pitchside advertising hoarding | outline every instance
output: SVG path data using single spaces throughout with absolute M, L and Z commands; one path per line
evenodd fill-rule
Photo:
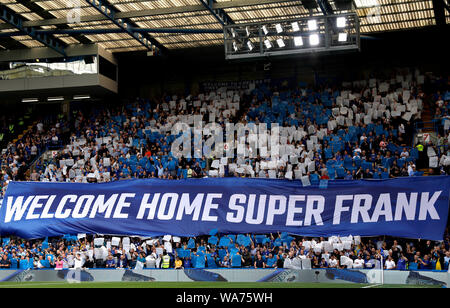
M 314 185 L 303 187 L 301 181 L 239 178 L 212 178 L 181 180 L 139 179 L 97 184 L 75 183 L 10 182 L 0 212 L 0 231 L 2 235 L 15 235 L 28 239 L 79 233 L 143 236 L 147 237 L 170 234 L 176 236 L 196 236 L 209 233 L 213 228 L 222 233 L 246 233 L 261 234 L 275 232 L 284 232 L 306 236 L 346 236 L 354 233 L 363 236 L 389 235 L 400 237 L 442 240 L 447 222 L 449 206 L 450 176 L 416 177 L 385 180 L 330 181 L 326 189 Z

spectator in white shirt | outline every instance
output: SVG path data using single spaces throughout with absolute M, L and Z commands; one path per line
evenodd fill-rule
M 84 264 L 84 259 L 82 258 L 80 253 L 77 253 L 74 259 L 74 267 L 72 268 L 77 269 L 81 269 Z
M 391 270 L 396 268 L 396 265 L 394 261 L 391 256 L 389 256 L 385 263 L 385 269 L 387 270 Z
M 329 261 L 329 267 L 332 268 L 336 268 L 338 266 L 338 262 L 336 258 L 336 256 L 332 255 Z
M 353 268 L 364 268 L 364 261 L 361 256 L 360 254 L 357 259 L 355 259 L 353 264 Z

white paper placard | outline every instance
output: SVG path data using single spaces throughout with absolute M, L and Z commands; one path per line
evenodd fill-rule
M 220 163 L 219 160 L 215 160 L 211 163 L 211 167 L 213 168 L 217 168 L 215 169 L 219 168 Z
M 94 245 L 97 246 L 103 246 L 104 242 L 104 238 L 95 238 L 94 241 Z
M 111 245 L 114 246 L 119 246 L 120 242 L 120 238 L 118 237 L 112 237 L 111 241 Z
M 309 178 L 310 177 L 306 175 L 306 176 L 301 177 L 301 179 L 303 187 L 310 186 L 311 184 Z

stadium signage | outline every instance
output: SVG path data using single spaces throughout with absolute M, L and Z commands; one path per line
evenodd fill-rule
M 189 180 L 185 181 L 155 180 L 134 180 L 100 184 L 11 182 L 9 186 L 0 211 L 0 229 L 2 234 L 15 234 L 27 238 L 33 238 L 65 234 L 93 233 L 149 236 L 169 234 L 180 236 L 195 236 L 208 233 L 213 227 L 224 233 L 251 233 L 286 232 L 303 235 L 320 236 L 359 234 L 363 236 L 389 235 L 413 238 L 442 239 L 448 216 L 450 177 L 424 177 L 420 178 L 405 178 L 382 181 L 331 181 L 327 190 L 312 186 L 302 187 L 300 181 L 247 179 L 234 178 Z

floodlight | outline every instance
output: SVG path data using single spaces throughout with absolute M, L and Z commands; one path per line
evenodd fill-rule
M 267 49 L 268 49 L 272 48 L 272 44 L 271 43 L 267 38 L 264 42 L 265 45 Z
M 247 44 L 248 48 L 250 51 L 253 50 L 254 47 L 251 41 L 248 41 Z
M 279 38 L 281 39 L 277 39 L 277 43 L 280 48 L 281 48 L 285 47 L 285 43 L 284 43 L 283 39 Z
M 313 31 L 318 29 L 317 22 L 316 20 L 309 20 L 308 23 L 308 29 L 311 31 Z
M 346 25 L 346 18 L 344 17 L 338 17 L 337 20 L 337 27 L 340 28 L 344 28 Z
M 236 42 L 233 41 L 233 47 L 234 51 L 238 51 L 238 48 Z
M 244 29 L 246 29 L 247 38 L 250 34 L 248 27 L 248 26 Z
M 293 31 L 295 32 L 300 30 L 300 28 L 298 24 L 298 22 L 293 22 L 291 23 Z
M 347 40 L 347 33 L 339 33 L 338 40 L 340 42 L 346 42 Z
M 262 29 L 265 35 L 269 34 L 268 33 L 267 27 L 265 25 L 261 27 L 263 28 Z
M 310 45 L 313 46 L 319 45 L 319 35 L 317 34 L 311 34 L 309 37 Z
M 283 30 L 281 24 L 276 24 L 275 26 L 277 33 L 279 33 L 283 32 Z
M 294 45 L 297 46 L 302 46 L 303 44 L 303 40 L 301 36 L 298 36 L 294 37 Z

